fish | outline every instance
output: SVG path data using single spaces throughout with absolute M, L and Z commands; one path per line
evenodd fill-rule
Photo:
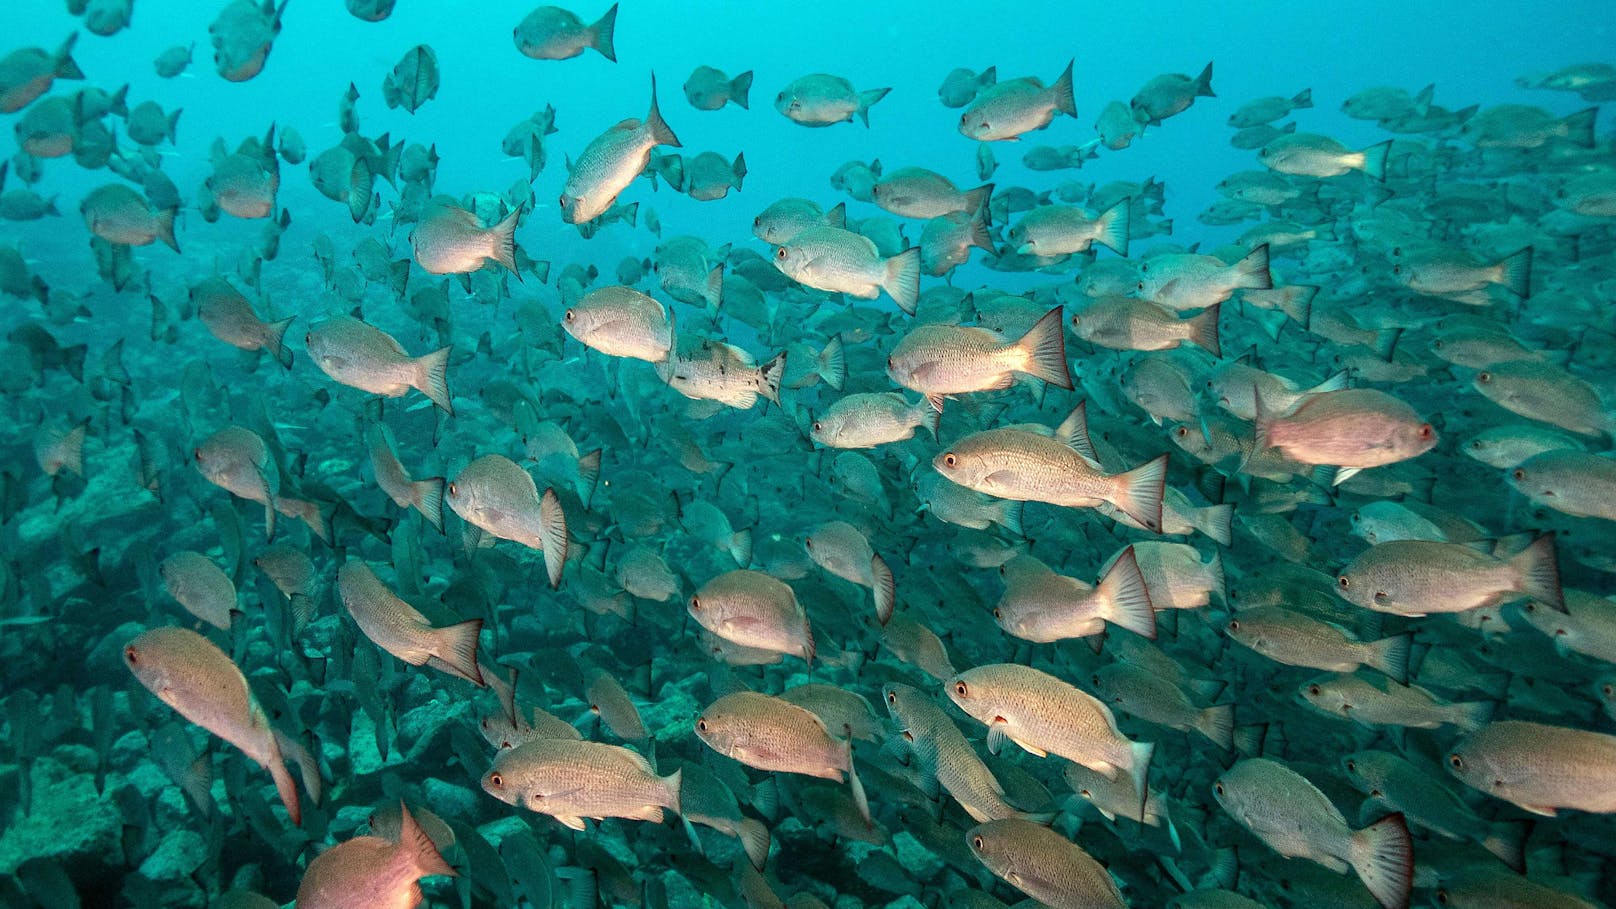
M 797 198 L 787 198 L 774 201 L 753 220 L 753 235 L 774 247 L 783 245 L 804 230 L 811 227 L 826 226 L 842 228 L 846 226 L 845 205 L 839 204 L 827 212 L 812 200 Z
M 933 171 L 917 167 L 904 167 L 884 173 L 871 187 L 872 200 L 883 209 L 900 217 L 928 219 L 958 212 L 973 213 L 987 205 L 990 199 L 993 187 L 990 183 L 967 191 L 961 191 L 947 178 Z
M 1384 181 L 1386 164 L 1392 143 L 1388 140 L 1354 152 L 1335 139 L 1321 135 L 1297 132 L 1279 136 L 1259 149 L 1258 157 L 1263 164 L 1278 173 L 1317 178 L 1328 178 L 1358 171 L 1377 181 Z
M 850 394 L 838 399 L 816 417 L 810 427 L 810 436 L 815 443 L 838 449 L 868 449 L 913 438 L 917 429 L 927 428 L 936 440 L 940 414 L 924 397 L 911 403 L 898 394 L 888 392 Z
M 654 74 L 652 80 L 650 109 L 644 121 L 630 118 L 620 122 L 592 140 L 573 162 L 558 202 L 563 221 L 573 224 L 582 224 L 605 213 L 616 202 L 619 195 L 647 166 L 654 148 L 661 146 L 681 147 L 681 143 L 662 117 L 657 105 Z
M 719 575 L 705 582 L 687 601 L 687 613 L 703 628 L 725 641 L 748 648 L 798 656 L 811 664 L 815 653 L 815 640 L 804 610 L 791 587 L 763 572 L 742 568 Z
M 980 89 L 959 118 L 959 133 L 980 142 L 1017 140 L 1023 134 L 1048 127 L 1058 113 L 1075 118 L 1077 114 L 1073 91 L 1073 62 L 1069 62 L 1058 78 L 1048 88 L 1036 77 L 1023 77 L 999 82 Z
M 1565 609 L 1553 534 L 1544 534 L 1513 556 L 1504 559 L 1459 543 L 1413 540 L 1388 541 L 1371 547 L 1343 568 L 1338 577 L 1337 591 L 1344 600 L 1374 611 L 1409 616 L 1459 612 L 1485 608 L 1518 599 L 1531 598 L 1561 612 Z
M 1524 871 L 1524 842 L 1529 826 L 1510 822 L 1492 822 L 1482 819 L 1471 806 L 1445 785 L 1405 758 L 1386 751 L 1367 750 L 1350 753 L 1338 761 L 1352 785 L 1371 798 L 1367 805 L 1386 807 L 1403 814 L 1407 822 L 1452 840 L 1473 840 L 1518 872 Z
M 1532 814 L 1554 818 L 1562 808 L 1608 814 L 1616 811 L 1612 787 L 1606 782 L 1616 769 L 1616 737 L 1594 732 L 1516 720 L 1502 720 L 1488 724 L 1457 741 L 1444 760 L 1449 773 L 1470 788 L 1511 803 Z
M 171 627 L 152 628 L 129 640 L 122 648 L 122 660 L 137 680 L 155 696 L 191 722 L 237 747 L 250 759 L 270 772 L 281 800 L 293 825 L 301 825 L 302 813 L 297 787 L 285 763 L 289 759 L 298 763 L 301 778 L 311 800 L 318 805 L 322 790 L 320 775 L 312 757 L 301 744 L 270 725 L 267 716 L 238 667 L 209 640 L 190 630 Z
M 993 619 L 1009 635 L 1038 644 L 1104 633 L 1108 623 L 1150 638 L 1156 637 L 1156 620 L 1149 591 L 1130 548 L 1106 570 L 1104 575 L 1094 586 L 1057 573 L 1028 556 L 1017 556 L 999 569 L 1006 582 L 1005 591 L 993 609 Z
M 996 67 L 990 66 L 979 73 L 970 69 L 961 67 L 951 70 L 940 85 L 938 91 L 939 100 L 945 107 L 954 108 L 964 107 L 971 102 L 982 89 L 992 86 L 997 80 Z
M 1184 74 L 1163 74 L 1150 79 L 1130 100 L 1129 105 L 1136 119 L 1147 125 L 1156 125 L 1168 118 L 1187 110 L 1198 97 L 1216 97 L 1211 85 L 1213 65 L 1210 61 L 1194 79 Z
M 446 486 L 445 499 L 452 511 L 473 526 L 497 538 L 510 540 L 542 552 L 551 589 L 559 587 L 570 544 L 567 517 L 553 488 L 547 488 L 541 498 L 532 476 L 510 459 L 498 454 L 485 454 L 468 463 Z
M 163 560 L 158 569 L 168 592 L 192 615 L 223 631 L 228 632 L 236 615 L 240 613 L 236 587 L 232 579 L 209 558 L 197 552 L 187 550 L 174 553 Z
M 1375 641 L 1360 641 L 1341 626 L 1280 605 L 1260 605 L 1239 610 L 1226 624 L 1225 631 L 1231 639 L 1274 661 L 1287 665 L 1349 673 L 1362 665 L 1378 670 L 1400 684 L 1406 684 L 1409 677 L 1408 665 L 1412 636 L 1408 634 L 1391 635 Z
M 430 275 L 465 274 L 484 268 L 487 261 L 497 262 L 522 281 L 515 257 L 514 233 L 524 212 L 519 206 L 491 227 L 483 227 L 475 214 L 452 204 L 433 202 L 423 212 L 409 238 L 416 262 Z
M 1020 373 L 1058 387 L 1071 389 L 1072 384 L 1066 360 L 1061 307 L 1050 310 L 1016 341 L 1006 341 L 992 331 L 975 327 L 939 324 L 921 325 L 909 331 L 891 352 L 886 367 L 888 376 L 899 385 L 921 393 L 940 413 L 945 397 L 1009 387 Z
M 1263 125 L 1284 118 L 1296 110 L 1314 107 L 1311 89 L 1304 89 L 1290 97 L 1278 95 L 1261 97 L 1244 103 L 1228 118 L 1228 126 L 1238 129 L 1245 129 Z
M 0 61 L 0 113 L 14 113 L 26 107 L 51 90 L 56 79 L 81 80 L 86 77 L 72 55 L 78 36 L 77 32 L 72 32 L 53 53 L 37 47 L 18 48 L 7 53 Z
M 1221 304 L 1215 304 L 1189 319 L 1180 319 L 1174 312 L 1148 300 L 1118 296 L 1095 297 L 1088 305 L 1072 314 L 1070 323 L 1076 335 L 1093 344 L 1111 349 L 1146 351 L 1175 349 L 1192 343 L 1218 358 L 1222 355 L 1219 331 Z
M 367 637 L 380 648 L 411 665 L 429 665 L 465 679 L 481 687 L 485 685 L 477 660 L 477 645 L 484 620 L 474 619 L 436 628 L 417 610 L 386 587 L 367 563 L 349 559 L 338 571 L 338 593 L 342 603 Z
M 584 820 L 615 817 L 661 823 L 666 809 L 679 814 L 682 769 L 662 778 L 644 757 L 626 748 L 587 741 L 540 738 L 498 752 L 492 767 L 480 778 L 483 790 L 505 803 L 549 816 L 573 830 L 585 830 Z
M 130 246 L 144 246 L 159 240 L 176 252 L 180 252 L 174 229 L 175 208 L 155 210 L 145 198 L 130 188 L 121 184 L 107 184 L 88 194 L 80 206 L 86 225 L 93 234 L 110 242 Z
M 1344 389 L 1306 396 L 1290 413 L 1276 414 L 1268 409 L 1260 391 L 1254 388 L 1256 436 L 1253 452 L 1275 447 L 1288 458 L 1307 464 L 1324 464 L 1338 467 L 1333 484 L 1338 485 L 1363 470 L 1409 460 L 1430 450 L 1437 444 L 1437 434 L 1429 422 L 1425 422 L 1404 401 L 1374 389 Z
M 257 315 L 251 302 L 223 277 L 215 276 L 190 287 L 190 302 L 195 307 L 200 321 L 219 340 L 245 351 L 267 350 L 282 365 L 289 368 L 293 359 L 291 350 L 284 343 L 285 334 L 295 316 L 266 322 Z
M 591 291 L 563 312 L 562 326 L 566 333 L 587 346 L 610 356 L 642 360 L 655 363 L 664 361 L 673 349 L 677 335 L 673 317 L 658 301 L 641 292 L 627 286 L 608 286 Z
M 721 697 L 703 709 L 696 719 L 695 733 L 701 741 L 720 754 L 759 770 L 800 774 L 839 782 L 846 776 L 858 812 L 868 823 L 870 816 L 866 793 L 854 766 L 851 741 L 834 737 L 820 718 L 808 710 L 777 697 L 742 690 Z
M 420 44 L 407 51 L 382 83 L 384 100 L 390 109 L 400 107 L 412 114 L 436 95 L 439 85 L 439 69 L 436 54 L 429 45 Z
M 305 336 L 305 345 L 311 358 L 322 371 L 341 384 L 384 397 L 401 397 L 413 388 L 423 393 L 440 409 L 453 417 L 454 409 L 447 383 L 447 365 L 452 348 L 446 347 L 419 357 L 411 357 L 393 337 L 369 324 L 349 316 L 334 316 L 312 325 Z
M 358 899 L 371 900 L 383 905 L 402 905 L 419 901 L 421 897 L 418 879 L 429 876 L 460 876 L 443 858 L 437 846 L 418 823 L 405 804 L 401 802 L 399 834 L 396 842 L 376 836 L 356 836 L 332 847 L 311 860 L 299 884 L 295 903 L 314 909 L 336 909 Z
M 1127 256 L 1129 239 L 1129 208 L 1132 200 L 1125 199 L 1093 218 L 1081 209 L 1069 206 L 1042 205 L 1027 213 L 1008 233 L 1008 240 L 1019 254 L 1043 256 L 1065 256 L 1087 251 L 1095 242 L 1122 256 Z
M 573 12 L 559 7 L 541 6 L 530 11 L 512 31 L 513 40 L 519 52 L 528 57 L 541 60 L 562 60 L 579 56 L 587 49 L 594 49 L 609 61 L 616 62 L 614 38 L 618 4 L 614 4 L 592 24 L 587 25 Z
M 1244 758 L 1219 777 L 1213 787 L 1216 800 L 1231 817 L 1283 857 L 1308 859 L 1342 875 L 1351 870 L 1385 909 L 1408 906 L 1414 875 L 1413 849 L 1404 815 L 1393 813 L 1358 831 L 1351 828 L 1339 810 L 1307 779 L 1285 765 L 1265 758 Z
M 256 77 L 262 70 L 282 27 L 282 20 L 289 0 L 282 0 L 277 7 L 272 0 L 231 0 L 221 10 L 208 29 L 214 49 L 214 60 L 218 74 L 229 82 L 244 82 Z
M 1104 146 L 1108 149 L 1116 151 L 1129 147 L 1135 138 L 1143 133 L 1143 127 L 1130 106 L 1120 101 L 1111 101 L 1103 108 L 1096 121 L 1094 128 Z
M 1574 449 L 1542 451 L 1521 462 L 1508 472 L 1508 481 L 1512 487 L 1532 501 L 1567 515 L 1616 520 L 1616 460 Z
M 883 625 L 890 619 L 896 603 L 895 582 L 891 571 L 884 559 L 873 550 L 869 541 L 861 531 L 844 521 L 830 521 L 815 527 L 804 539 L 804 547 L 815 563 L 828 572 L 857 585 L 871 589 L 878 621 Z
M 1056 831 L 1024 820 L 1009 818 L 988 821 L 971 828 L 965 834 L 974 855 L 997 876 L 1044 905 L 1092 909 L 1121 909 L 1128 906 L 1107 869 L 1081 848 Z
M 885 291 L 902 310 L 912 312 L 917 305 L 921 251 L 919 247 L 910 247 L 897 255 L 884 258 L 869 239 L 851 231 L 826 225 L 809 227 L 798 232 L 776 249 L 773 258 L 775 266 L 781 273 L 804 285 L 822 290 L 847 294 L 860 299 L 874 299 Z
M 883 99 L 890 92 L 890 88 L 856 90 L 846 78 L 830 74 L 816 73 L 800 77 L 787 85 L 776 96 L 775 107 L 778 112 L 794 122 L 807 127 L 820 128 L 843 122 L 851 122 L 855 116 L 868 128 L 869 124 L 868 113 L 870 108 Z
M 441 476 L 431 477 L 418 480 L 412 479 L 398 458 L 395 442 L 391 431 L 384 423 L 373 423 L 364 431 L 373 473 L 379 486 L 399 508 L 414 508 L 431 525 L 441 533 L 444 529 L 442 511 L 445 488 L 445 478 Z
M 690 105 L 698 110 L 709 111 L 721 110 L 726 104 L 732 103 L 744 110 L 749 110 L 748 95 L 753 82 L 753 71 L 747 70 L 732 78 L 716 68 L 703 65 L 696 67 L 683 86 L 683 90 Z

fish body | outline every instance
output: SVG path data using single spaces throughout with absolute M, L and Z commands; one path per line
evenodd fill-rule
M 351 559 L 338 570 L 338 593 L 342 603 L 367 637 L 378 646 L 407 663 L 416 666 L 429 664 L 481 686 L 485 682 L 477 663 L 477 642 L 484 621 L 477 619 L 435 629 L 422 614 L 387 588 L 366 563 Z
M 471 462 L 446 487 L 445 499 L 455 513 L 472 525 L 498 538 L 511 540 L 543 553 L 551 588 L 558 587 L 569 546 L 566 516 L 553 490 L 546 488 L 542 498 L 531 475 L 509 459 L 497 454 L 487 454 Z
M 411 357 L 393 337 L 369 324 L 349 316 L 336 316 L 311 326 L 304 339 L 310 356 L 323 372 L 341 384 L 386 397 L 400 397 L 413 388 L 420 391 L 451 416 L 454 412 L 446 377 L 450 348 L 446 347 L 420 357 Z
M 481 777 L 484 791 L 509 804 L 551 816 L 564 825 L 575 830 L 585 830 L 584 819 L 623 818 L 661 823 L 666 808 L 679 812 L 681 771 L 659 777 L 645 758 L 628 748 L 580 740 L 540 738 L 500 751 L 491 769 Z
M 611 208 L 623 190 L 647 168 L 653 149 L 659 146 L 681 147 L 678 138 L 662 118 L 656 100 L 654 76 L 650 109 L 644 121 L 632 118 L 620 122 L 592 140 L 573 162 L 558 202 L 563 221 L 574 224 L 582 224 L 599 216 Z

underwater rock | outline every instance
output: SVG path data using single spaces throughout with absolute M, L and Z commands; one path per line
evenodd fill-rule
M 124 861 L 121 815 L 96 789 L 93 773 L 79 772 L 52 757 L 39 757 L 31 766 L 32 795 L 27 813 L 13 822 L 0 836 L 0 874 L 12 874 L 23 862 L 40 857 L 58 860 L 75 878 L 81 880 L 97 871 L 120 867 Z

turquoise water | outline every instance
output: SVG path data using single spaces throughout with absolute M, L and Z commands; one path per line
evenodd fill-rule
M 210 30 L 224 4 L 137 0 L 127 26 L 103 37 L 63 4 L 20 0 L 0 7 L 0 52 L 44 48 L 0 63 L 0 89 L 30 103 L 2 115 L 5 452 L 0 468 L 1 904 L 27 906 L 381 904 L 393 860 L 434 905 L 990 905 L 1213 906 L 1226 889 L 1266 906 L 1454 905 L 1611 905 L 1614 611 L 1611 604 L 1613 256 L 1612 25 L 1604 3 L 1279 5 L 623 3 L 608 58 L 530 59 L 512 44 L 527 5 L 403 0 L 383 22 L 362 22 L 337 3 L 290 0 L 259 75 L 231 83 L 216 70 Z M 1053 84 L 1070 60 L 1075 111 L 1012 141 L 973 142 L 937 88 L 956 66 Z M 661 115 L 683 146 L 656 148 L 647 180 L 629 155 L 614 218 L 583 232 L 563 217 L 569 162 L 596 164 L 593 139 L 649 109 L 653 74 Z M 1163 73 L 1192 80 L 1211 61 L 1211 93 L 1070 169 L 1029 168 L 1034 148 L 1089 144 L 1101 111 Z M 861 264 L 794 271 L 753 220 L 792 197 L 848 216 L 818 238 Z M 1280 115 L 1341 173 L 1231 145 L 1230 116 L 1251 100 L 1311 89 L 1311 105 Z M 1008 665 L 1037 667 L 1067 700 L 1042 727 L 1006 706 L 969 709 L 955 673 Z M 888 183 L 905 167 L 993 190 L 979 209 L 944 191 L 905 211 L 831 183 L 844 164 L 877 162 Z M 815 72 L 889 93 L 850 121 L 810 129 L 775 110 L 777 92 Z M 1023 217 L 1064 204 L 1086 225 L 1114 209 L 1132 237 L 1038 260 L 1019 250 Z M 964 265 L 918 278 L 918 313 L 895 277 L 935 213 L 986 222 Z M 835 448 L 822 427 L 857 394 L 886 394 L 905 424 L 869 446 Z M 416 45 L 432 48 L 440 84 L 414 113 L 385 106 L 383 81 Z M 736 718 L 714 703 L 744 689 L 775 697 L 811 683 L 839 689 L 856 722 L 824 703 Z M 228 153 L 278 178 L 259 219 L 216 210 Z M 681 87 L 698 65 L 754 74 L 748 107 L 695 110 Z M 706 151 L 746 159 L 744 183 L 698 202 L 668 176 Z M 309 165 L 345 141 L 366 160 L 356 211 L 318 190 Z M 568 316 L 612 307 L 617 284 L 637 288 L 643 331 L 613 345 Z M 541 171 L 501 147 L 514 125 L 553 105 Z M 1375 792 L 1340 761 L 1371 750 L 1407 762 L 1399 789 Z M 1384 85 L 1427 124 L 1352 116 L 1343 102 Z M 489 773 L 596 799 L 577 813 L 519 801 Z M 1328 637 L 1312 649 L 1237 634 L 1242 613 Z M 911 685 L 948 728 L 888 714 L 889 684 Z M 998 445 L 1047 457 L 974 472 L 945 460 Z M 1320 682 L 1397 702 L 1321 710 L 1306 692 Z M 179 118 L 144 149 L 131 112 L 148 100 Z M 1339 843 L 1390 814 L 1373 868 Z M 1108 800 L 1074 775 L 1112 772 L 1151 795 Z M 1574 64 L 1601 64 L 1581 92 L 1529 86 Z M 591 761 L 633 763 L 639 790 L 598 782 Z M 404 147 L 437 156 L 430 182 L 395 172 Z M 1135 776 L 1111 766 L 1125 739 L 1156 745 Z M 324 852 L 336 892 L 356 902 L 320 902 L 310 864 Z M 323 784 L 272 784 L 304 751 Z M 84 201 L 109 183 L 140 194 L 114 211 Z M 194 43 L 185 71 L 162 79 L 152 60 Z M 741 817 L 771 834 L 751 860 L 736 836 Z M 367 598 L 344 566 L 371 567 L 387 595 Z M 398 840 L 401 799 L 433 842 Z M 489 230 L 519 208 L 509 263 Z M 1230 199 L 1229 180 L 1259 181 L 1276 200 Z M 72 32 L 79 80 L 47 60 Z M 197 690 L 150 674 L 161 664 L 205 675 Z M 1290 849 L 1248 807 L 1305 831 Z M 1049 635 L 1014 626 L 1017 609 L 1062 626 Z M 418 483 L 393 497 L 386 452 Z M 39 93 L 24 88 L 41 65 L 63 76 Z M 327 850 L 365 835 L 377 855 Z M 723 578 L 768 593 L 725 599 Z M 644 794 L 681 767 L 683 787 Z M 788 735 L 769 749 L 733 738 Z M 338 113 L 352 83 L 356 124 Z

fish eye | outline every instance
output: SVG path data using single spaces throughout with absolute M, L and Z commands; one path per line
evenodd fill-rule
M 1400 265 L 1395 265 L 1392 270 L 1394 275 L 1401 275 L 1402 270 Z
M 1422 424 L 1419 433 L 1421 439 L 1429 439 L 1433 437 L 1433 429 L 1430 424 Z
M 1184 426 L 1180 426 L 1175 429 L 1175 434 L 1180 438 L 1185 438 L 1189 435 L 1187 427 Z
M 1606 684 L 1602 686 L 1601 691 L 1606 697 L 1610 697 L 1614 694 L 1616 694 L 1616 687 L 1614 687 L 1610 684 Z
M 1214 784 L 1214 791 L 1216 795 L 1220 796 L 1224 795 L 1225 791 L 1224 786 L 1221 782 Z
M 1092 799 L 1093 795 L 1091 790 L 1087 788 L 1078 789 L 1078 795 L 1087 799 Z
M 753 227 L 761 227 L 763 222 L 761 216 L 759 216 L 754 218 Z
M 809 537 L 805 539 L 805 546 L 808 550 L 812 550 L 813 546 L 812 539 L 813 538 Z
M 502 775 L 497 772 L 491 772 L 488 778 L 489 784 L 497 789 L 503 785 Z
M 195 448 L 193 454 L 195 459 L 199 464 L 203 459 L 203 451 L 199 448 Z
M 1137 290 L 1143 292 L 1145 289 L 1145 282 L 1141 280 L 1136 285 Z
M 945 466 L 952 468 L 956 466 L 957 462 L 957 456 L 951 452 L 945 454 L 943 459 Z
M 783 261 L 787 256 L 787 250 L 785 246 L 780 246 L 776 252 L 776 258 Z
M 1524 469 L 1516 468 L 1512 473 L 1513 478 L 1517 481 L 1521 481 L 1525 479 L 1526 473 Z
M 699 610 L 701 605 L 698 596 L 692 596 L 690 603 L 691 610 Z
M 129 664 L 134 665 L 138 663 L 138 653 L 135 647 L 131 646 L 126 646 L 124 653 L 125 659 Z
M 983 851 L 985 847 L 985 842 L 983 836 L 978 835 L 972 838 L 972 846 L 978 851 Z
M 1444 349 L 1445 343 L 1442 339 L 1438 339 L 1433 342 L 1433 349 L 1440 350 Z
M 816 432 L 822 431 L 822 425 L 820 421 L 815 421 L 812 425 L 812 430 Z
M 1002 618 L 1001 610 L 996 607 L 992 611 L 992 615 L 996 620 Z
M 575 311 L 569 308 L 564 315 L 564 321 L 570 323 L 574 321 L 575 317 Z
M 1435 901 L 1440 905 L 1449 905 L 1450 898 L 1447 891 L 1443 889 L 1438 889 L 1434 896 Z
M 1231 620 L 1228 624 L 1228 630 L 1232 632 L 1236 632 L 1240 630 L 1241 624 L 1238 620 Z
M 1343 575 L 1338 577 L 1338 584 L 1341 590 L 1346 590 L 1350 588 L 1350 580 L 1347 576 Z
M 1345 762 L 1345 768 L 1349 773 L 1356 772 L 1356 761 L 1350 759 Z
M 1313 684 L 1308 686 L 1308 694 L 1315 697 L 1319 696 L 1321 693 L 1320 685 Z
M 1492 382 L 1492 373 L 1484 371 L 1478 375 L 1477 379 L 1479 383 L 1486 384 Z
M 564 194 L 558 198 L 558 205 L 563 209 L 567 207 L 567 198 Z
M 1071 323 L 1075 326 L 1080 324 L 1080 316 L 1077 314 L 1073 314 L 1071 318 Z
M 1463 770 L 1465 766 L 1465 762 L 1461 755 L 1454 753 L 1449 756 L 1448 762 L 1453 769 L 1458 770 Z
M 705 733 L 708 729 L 708 725 L 705 718 L 698 718 L 696 725 L 697 731 Z
M 886 698 L 889 704 L 896 705 L 896 695 L 895 691 L 888 691 L 886 694 Z
M 964 697 L 968 695 L 968 685 L 963 681 L 957 681 L 954 686 L 954 691 L 957 696 Z
M 454 482 L 450 482 L 447 487 L 449 495 L 453 497 L 458 495 L 458 485 Z

